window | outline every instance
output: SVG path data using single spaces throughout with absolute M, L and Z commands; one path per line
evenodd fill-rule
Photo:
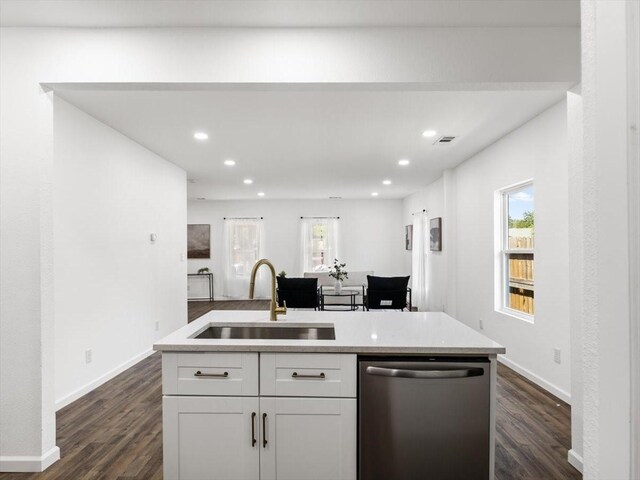
M 257 222 L 246 222 L 238 223 L 230 223 L 230 251 L 231 271 L 233 276 L 240 277 L 249 277 L 252 269 L 255 264 L 259 259 L 260 241 Z
M 311 271 L 317 271 L 324 268 L 327 265 L 325 255 L 327 252 L 327 246 L 328 242 L 327 235 L 327 224 L 324 222 L 316 222 L 312 225 L 311 238 Z
M 264 231 L 262 219 L 245 218 L 225 219 L 225 258 L 224 295 L 231 298 L 246 298 L 249 287 L 249 280 L 252 269 L 256 262 L 264 256 Z M 261 271 L 259 276 L 256 288 L 262 293 L 261 288 Z
M 301 261 L 302 265 L 302 272 L 319 272 L 328 271 L 333 264 L 333 260 L 338 256 L 337 248 L 338 238 L 338 218 L 302 218 L 302 230 L 301 247 L 302 257 Z
M 534 257 L 535 241 L 534 218 L 534 186 L 532 181 L 501 191 L 499 196 L 500 212 L 499 265 L 499 309 L 531 320 L 534 313 L 534 292 L 535 266 Z

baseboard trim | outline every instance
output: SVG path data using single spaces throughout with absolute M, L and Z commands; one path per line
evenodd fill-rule
M 581 473 L 583 473 L 583 460 L 582 456 L 579 455 L 572 449 L 568 451 L 567 460 L 568 458 L 568 463 L 571 465 Z
M 132 366 L 154 353 L 154 350 L 151 348 L 133 357 L 122 364 L 111 370 L 94 380 L 65 396 L 55 401 L 55 409 L 57 411 L 85 395 L 96 388 L 110 380 Z
M 60 449 L 56 446 L 40 457 L 34 456 L 4 456 L 0 457 L 0 472 L 42 472 L 54 463 L 60 459 Z
M 571 403 L 571 395 L 567 392 L 554 385 L 535 374 L 529 370 L 514 362 L 503 355 L 498 355 L 498 361 L 506 366 L 510 368 L 547 391 L 570 405 Z

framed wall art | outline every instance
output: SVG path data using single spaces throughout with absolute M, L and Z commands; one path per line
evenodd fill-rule
M 211 258 L 210 250 L 211 242 L 210 235 L 211 237 L 210 224 L 189 224 L 187 234 L 188 245 L 187 254 L 187 259 L 207 259 Z

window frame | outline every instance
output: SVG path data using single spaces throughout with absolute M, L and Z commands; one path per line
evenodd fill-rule
M 497 278 L 496 287 L 497 291 L 495 296 L 496 300 L 495 310 L 500 313 L 523 320 L 530 323 L 534 323 L 535 317 L 535 313 L 531 314 L 514 309 L 508 306 L 509 292 L 509 255 L 518 254 L 529 254 L 533 256 L 534 266 L 535 264 L 535 239 L 533 249 L 515 249 L 509 248 L 509 195 L 513 193 L 524 189 L 529 186 L 534 187 L 534 219 L 535 217 L 535 188 L 534 179 L 532 178 L 509 186 L 499 190 L 496 192 L 497 216 L 499 220 L 497 223 L 498 229 L 496 237 L 497 257 Z M 534 280 L 534 300 L 535 298 L 535 278 Z

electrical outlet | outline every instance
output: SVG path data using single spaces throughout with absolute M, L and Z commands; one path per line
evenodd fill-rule
M 484 328 L 484 324 L 482 319 L 480 319 L 479 322 L 479 327 L 482 331 Z
M 559 348 L 555 348 L 554 351 L 554 359 L 555 363 L 560 364 L 561 364 L 561 351 Z
M 161 322 L 157 321 L 155 323 L 155 331 L 159 331 L 160 329 L 160 323 Z
M 86 351 L 85 349 L 85 363 L 88 364 L 92 362 L 92 351 L 91 349 L 87 349 Z

